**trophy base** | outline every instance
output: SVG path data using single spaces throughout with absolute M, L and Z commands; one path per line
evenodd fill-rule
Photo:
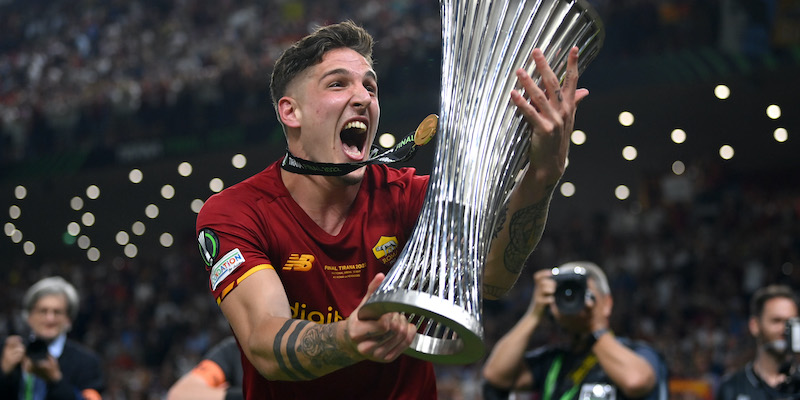
M 443 364 L 468 364 L 479 360 L 483 357 L 485 349 L 482 338 L 483 326 L 476 316 L 447 300 L 416 291 L 400 289 L 389 292 L 376 292 L 359 311 L 358 317 L 364 319 L 372 319 L 389 312 L 399 312 L 404 314 L 412 324 L 417 325 L 417 333 L 411 345 L 405 354 L 431 362 Z

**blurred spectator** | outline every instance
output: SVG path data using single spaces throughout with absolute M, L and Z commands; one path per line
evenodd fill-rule
M 612 332 L 609 320 L 614 302 L 606 275 L 595 263 L 580 261 L 563 264 L 552 270 L 543 268 L 534 274 L 535 289 L 528 309 L 521 319 L 497 342 L 483 368 L 484 399 L 506 399 L 512 391 L 531 390 L 543 399 L 642 399 L 667 400 L 668 370 L 660 355 L 647 344 L 617 336 Z M 552 317 L 567 343 L 551 342 L 527 353 L 528 344 L 536 331 L 543 326 L 548 317 Z
M 758 400 L 794 398 L 800 391 L 800 372 L 797 358 L 789 346 L 786 330 L 787 322 L 798 317 L 798 304 L 796 296 L 790 287 L 782 285 L 770 285 L 756 291 L 751 300 L 749 329 L 756 342 L 756 355 L 754 360 L 723 380 L 716 395 L 716 400 L 738 400 L 745 399 Z
M 21 335 L 12 335 L 5 338 L 2 353 L 2 370 L 0 370 L 0 392 L 9 398 L 17 398 L 21 400 L 45 400 L 72 399 L 99 400 L 104 387 L 104 380 L 99 357 L 94 352 L 75 341 L 66 338 L 72 322 L 78 314 L 79 298 L 76 289 L 61 277 L 49 277 L 39 281 L 28 289 L 23 298 L 23 314 L 27 322 L 28 333 Z
M 243 400 L 242 386 L 243 376 L 240 354 L 235 337 L 229 336 L 212 348 L 200 363 L 189 372 L 181 377 L 169 390 L 166 400 Z

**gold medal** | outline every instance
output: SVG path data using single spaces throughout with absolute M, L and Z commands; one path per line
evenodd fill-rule
M 421 146 L 427 144 L 432 138 L 435 134 L 437 129 L 438 123 L 438 117 L 435 113 L 428 116 L 420 123 L 415 132 L 414 139 L 416 145 Z

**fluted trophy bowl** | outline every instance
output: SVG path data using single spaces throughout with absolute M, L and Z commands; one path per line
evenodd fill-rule
M 569 49 L 577 45 L 580 53 L 578 67 L 581 73 L 598 53 L 604 40 L 604 27 L 597 14 L 585 0 L 513 0 L 493 1 L 471 0 L 441 0 L 443 42 L 440 115 L 434 164 L 428 189 L 418 221 L 407 243 L 384 281 L 359 312 L 359 318 L 372 318 L 388 312 L 402 312 L 417 328 L 417 334 L 406 354 L 429 361 L 448 364 L 467 364 L 478 360 L 484 355 L 482 311 L 482 286 L 483 272 L 497 216 L 507 199 L 517 177 L 528 162 L 530 131 L 527 123 L 510 100 L 509 93 L 518 86 L 514 71 L 519 68 L 525 68 L 537 83 L 541 80 L 531 56 L 533 49 L 541 48 L 552 69 L 562 81 L 565 74 Z

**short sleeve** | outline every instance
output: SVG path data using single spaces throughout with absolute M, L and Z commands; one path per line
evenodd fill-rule
M 209 198 L 199 213 L 197 220 L 197 238 L 201 258 L 208 272 L 208 281 L 209 287 L 218 303 L 242 280 L 259 269 L 272 268 L 271 263 L 267 255 L 263 236 L 260 232 L 264 229 L 260 224 L 258 215 L 248 203 L 237 201 L 235 193 L 222 192 Z

